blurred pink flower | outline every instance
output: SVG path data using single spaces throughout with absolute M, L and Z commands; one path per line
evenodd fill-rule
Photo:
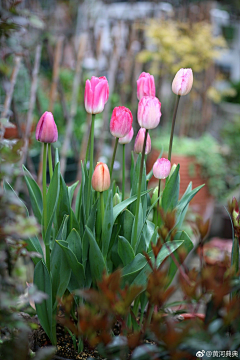
M 132 127 L 129 133 L 125 136 L 121 138 L 119 138 L 119 143 L 122 144 L 126 144 L 130 143 L 134 134 L 134 132 L 133 127 Z
M 161 159 L 157 159 L 153 166 L 153 174 L 155 178 L 160 179 L 164 179 L 168 177 L 170 173 L 171 169 L 171 165 L 170 161 L 164 158 L 159 158 Z
M 101 113 L 102 112 L 107 101 L 109 97 L 109 89 L 108 82 L 105 76 L 101 77 L 97 78 L 99 77 L 92 76 L 91 80 L 86 80 L 85 90 L 84 97 L 85 108 L 88 113 L 93 114 Z
M 172 85 L 172 90 L 176 95 L 180 95 L 183 96 L 188 94 L 191 90 L 193 83 L 193 73 L 191 68 L 187 69 L 183 69 L 182 67 L 176 74 L 173 80 Z
M 142 97 L 138 105 L 138 122 L 140 126 L 146 129 L 153 129 L 157 127 L 160 121 L 161 113 L 161 104 L 159 100 L 155 97 L 151 96 L 144 96 L 146 97 Z
M 155 88 L 154 77 L 148 73 L 142 72 L 137 81 L 137 96 L 138 100 L 141 100 L 142 97 L 147 96 L 151 96 L 155 97 Z
M 37 125 L 35 135 L 37 140 L 44 143 L 52 143 L 57 141 L 58 137 L 58 132 L 56 124 L 52 113 L 46 111 L 41 117 Z
M 123 106 L 119 106 L 114 108 L 110 122 L 110 131 L 113 136 L 117 138 L 122 138 L 126 136 L 130 131 L 132 127 L 132 123 L 133 119 L 131 111 L 127 108 Z
M 142 128 L 140 128 L 136 137 L 134 147 L 134 152 L 138 154 L 141 153 L 142 153 L 144 142 L 145 135 L 146 129 Z M 148 133 L 147 138 L 145 151 L 145 155 L 146 154 L 150 153 L 151 149 L 151 139 L 149 134 Z

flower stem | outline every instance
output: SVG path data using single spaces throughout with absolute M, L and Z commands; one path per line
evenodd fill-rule
M 49 168 L 50 180 L 52 179 L 53 173 L 52 157 L 51 149 L 51 145 L 49 142 L 48 147 L 48 160 Z
M 175 105 L 173 117 L 172 121 L 172 125 L 170 139 L 168 155 L 168 160 L 171 161 L 172 146 L 173 142 L 174 128 L 175 128 L 176 116 L 179 103 L 180 99 L 180 95 L 178 95 L 177 98 L 177 100 Z
M 115 143 L 113 155 L 110 169 L 110 177 L 112 177 L 112 173 L 115 159 L 117 147 L 118 145 L 119 138 L 116 138 Z
M 105 210 L 104 203 L 104 197 L 103 192 L 100 192 L 100 200 L 101 210 L 102 224 L 102 229 L 103 231 L 104 216 L 104 208 Z
M 122 161 L 122 201 L 124 201 L 125 193 L 125 144 L 123 144 L 123 148 Z
M 134 229 L 132 246 L 134 251 L 136 251 L 137 239 L 137 230 L 138 224 L 139 210 L 141 194 L 142 175 L 143 171 L 143 166 L 144 162 L 146 145 L 148 132 L 148 129 L 146 129 L 145 134 L 143 147 L 141 159 L 140 171 L 138 187 L 137 199 L 136 208 L 135 218 L 134 225 Z
M 95 114 L 93 114 L 92 117 L 90 137 L 90 164 L 89 171 L 88 188 L 88 193 L 87 210 L 87 217 L 89 214 L 90 201 L 91 193 L 91 180 L 93 171 L 93 167 L 94 149 L 94 128 Z
M 160 196 L 161 183 L 161 179 L 159 179 L 158 192 L 158 196 L 159 200 L 157 204 L 157 223 L 159 219 L 160 209 L 160 200 L 159 196 Z
M 42 184 L 43 204 L 43 238 L 45 246 L 46 258 L 46 264 L 49 271 L 50 268 L 50 251 L 49 244 L 46 243 L 47 220 L 47 187 L 46 180 L 47 160 L 47 148 L 48 144 L 46 143 L 44 143 L 43 156 L 43 163 L 42 180 Z

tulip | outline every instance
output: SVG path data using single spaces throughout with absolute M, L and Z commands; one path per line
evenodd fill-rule
M 134 152 L 138 154 L 142 152 L 143 151 L 143 147 L 146 130 L 147 129 L 141 128 L 140 129 L 136 137 L 134 147 Z M 151 149 L 151 139 L 149 134 L 147 134 L 147 138 L 145 152 L 146 155 L 150 153 Z
M 56 124 L 52 113 L 46 111 L 41 117 L 37 125 L 36 129 L 36 133 L 35 135 L 37 140 L 44 143 L 52 143 L 57 141 L 58 137 L 58 132 Z
M 123 144 L 127 144 L 130 143 L 134 134 L 134 131 L 132 127 L 131 129 L 127 135 L 121 138 L 119 138 L 119 143 L 125 145 Z
M 153 166 L 153 174 L 155 178 L 160 179 L 164 179 L 168 177 L 170 173 L 171 168 L 171 164 L 170 161 L 164 158 L 160 158 L 162 159 L 157 159 Z
M 151 96 L 144 96 L 146 97 L 142 97 L 138 105 L 138 122 L 140 126 L 146 129 L 153 129 L 157 127 L 160 121 L 161 113 L 161 104 L 159 100 L 155 97 Z
M 177 95 L 183 96 L 188 94 L 190 91 L 192 87 L 193 83 L 193 73 L 191 68 L 187 69 L 183 69 L 183 68 L 179 70 L 175 76 L 172 83 L 172 91 Z
M 110 122 L 110 131 L 113 136 L 117 138 L 122 138 L 126 136 L 130 131 L 132 127 L 132 123 L 133 119 L 131 111 L 127 108 L 123 106 L 119 106 L 114 108 Z
M 97 164 L 93 173 L 92 180 L 92 186 L 95 191 L 102 192 L 109 189 L 110 185 L 110 175 L 109 170 L 107 165 L 101 162 L 97 163 Z
M 148 73 L 142 72 L 137 81 L 137 96 L 138 100 L 141 100 L 142 97 L 147 96 L 151 96 L 155 97 L 155 88 L 154 77 Z
M 91 80 L 88 79 L 86 82 L 85 89 L 84 98 L 85 108 L 88 113 L 93 114 L 97 114 L 102 112 L 107 101 L 109 96 L 109 89 L 108 82 L 105 76 L 101 77 L 97 78 L 99 77 L 92 76 Z

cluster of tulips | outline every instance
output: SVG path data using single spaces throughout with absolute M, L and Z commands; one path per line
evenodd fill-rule
M 108 81 L 105 77 L 93 77 L 86 81 L 84 100 L 86 111 L 92 115 L 91 128 L 85 160 L 82 164 L 82 176 L 75 203 L 75 212 L 72 207 L 72 200 L 79 181 L 67 187 L 60 171 L 58 152 L 55 148 L 55 163 L 53 167 L 51 145 L 58 140 L 58 132 L 52 113 L 46 112 L 41 116 L 36 129 L 36 139 L 43 143 L 42 191 L 24 166 L 24 174 L 30 197 L 33 212 L 42 228 L 43 247 L 38 237 L 28 238 L 27 249 L 39 255 L 33 259 L 35 265 L 34 274 L 34 284 L 49 297 L 40 304 L 36 303 L 36 309 L 40 322 L 52 343 L 56 344 L 56 320 L 58 301 L 65 294 L 66 290 L 73 294 L 77 305 L 82 301 L 75 291 L 96 286 L 104 271 L 108 275 L 121 266 L 123 284 L 135 284 L 141 289 L 134 300 L 134 311 L 137 312 L 140 301 L 143 312 L 147 301 L 146 288 L 147 278 L 151 270 L 143 253 L 147 253 L 150 259 L 154 259 L 152 247 L 160 240 L 164 243 L 155 261 L 157 267 L 181 246 L 187 255 L 192 248 L 192 243 L 188 236 L 181 228 L 189 202 L 202 186 L 192 190 L 191 182 L 183 196 L 179 201 L 179 165 L 171 166 L 171 150 L 177 109 L 180 97 L 189 93 L 193 82 L 192 69 L 180 69 L 172 82 L 172 89 L 177 95 L 169 147 L 168 159 L 160 158 L 156 161 L 150 173 L 146 175 L 145 156 L 151 149 L 151 141 L 149 131 L 156 128 L 160 123 L 161 111 L 161 103 L 155 96 L 155 87 L 153 75 L 142 73 L 137 81 L 138 112 L 137 116 L 140 127 L 135 140 L 134 152 L 139 154 L 136 163 L 132 155 L 130 177 L 130 196 L 125 199 L 125 145 L 131 142 L 134 134 L 132 125 L 133 119 L 131 111 L 123 106 L 115 107 L 110 120 L 110 132 L 116 138 L 110 169 L 102 162 L 97 163 L 94 171 L 94 129 L 95 115 L 102 112 L 109 97 Z M 123 154 L 122 175 L 122 192 L 111 179 L 118 144 L 122 145 Z M 151 205 L 147 184 L 153 173 L 159 181 L 158 194 Z M 173 212 L 172 228 L 164 219 L 163 214 Z M 170 280 L 174 277 L 177 270 L 176 258 L 171 267 Z M 50 177 L 49 187 L 46 180 L 47 159 Z M 166 179 L 165 187 L 160 195 L 161 179 Z M 158 216 L 157 205 L 162 208 L 161 217 Z M 164 231 L 159 231 L 162 225 Z

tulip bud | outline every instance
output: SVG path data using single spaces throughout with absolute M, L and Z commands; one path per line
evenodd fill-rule
M 141 153 L 142 153 L 144 142 L 145 135 L 146 129 L 142 128 L 140 128 L 136 137 L 134 147 L 134 152 L 138 154 Z M 149 134 L 148 133 L 147 138 L 145 152 L 146 156 L 151 150 L 151 139 Z
M 138 105 L 138 115 L 137 113 L 138 118 L 138 122 L 140 126 L 146 129 L 153 129 L 157 127 L 160 121 L 161 113 L 161 104 L 159 100 L 155 97 L 151 96 L 144 96 L 146 97 L 142 97 Z
M 176 95 L 180 95 L 182 96 L 187 95 L 190 91 L 192 87 L 193 83 L 193 73 L 191 68 L 187 69 L 185 69 L 181 68 L 176 74 L 173 80 L 172 85 L 172 90 Z
M 127 108 L 123 106 L 119 106 L 114 108 L 110 122 L 110 131 L 113 136 L 117 138 L 122 138 L 126 136 L 130 131 L 132 127 L 132 123 L 133 119 L 131 111 Z
M 110 175 L 109 170 L 107 165 L 101 162 L 97 163 L 97 164 L 93 173 L 92 180 L 92 186 L 95 191 L 102 192 L 110 188 Z
M 155 178 L 160 179 L 164 179 L 168 177 L 170 173 L 171 168 L 171 164 L 170 161 L 164 158 L 160 158 L 162 159 L 157 159 L 153 166 L 153 174 Z
M 121 202 L 121 199 L 118 193 L 115 193 L 114 197 L 113 198 L 113 207 L 117 205 Z
M 235 210 L 234 209 L 232 213 L 233 223 L 235 227 L 239 227 L 240 225 L 240 213 Z
M 37 125 L 35 135 L 37 140 L 44 143 L 52 143 L 57 141 L 58 137 L 58 132 L 56 124 L 54 120 L 54 118 L 51 112 L 46 111 L 41 117 Z
M 88 79 L 86 82 L 85 89 L 84 98 L 85 108 L 88 113 L 93 114 L 101 113 L 102 112 L 107 101 L 109 96 L 109 89 L 108 82 L 105 76 L 101 77 L 97 78 L 99 77 L 92 76 L 91 80 Z
M 147 96 L 151 96 L 155 97 L 155 88 L 154 77 L 148 73 L 142 72 L 137 81 L 137 96 L 138 100 L 141 100 L 142 97 Z
M 134 131 L 132 127 L 130 131 L 126 136 L 125 136 L 121 138 L 119 138 L 119 143 L 122 144 L 126 144 L 130 143 L 134 134 Z

